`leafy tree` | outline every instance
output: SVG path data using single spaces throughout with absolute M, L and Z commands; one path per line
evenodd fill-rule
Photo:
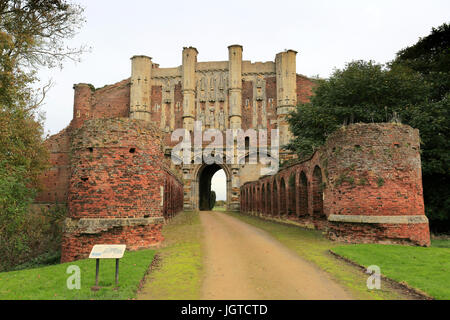
M 211 211 L 214 207 L 216 203 L 216 195 L 215 191 L 211 191 L 210 196 L 209 207 Z
M 12 257 L 30 249 L 29 244 L 26 240 L 27 216 L 28 207 L 39 185 L 39 176 L 48 164 L 48 152 L 43 140 L 43 118 L 39 111 L 39 107 L 43 101 L 50 84 L 45 85 L 38 89 L 34 89 L 38 84 L 37 72 L 40 67 L 61 67 L 65 59 L 78 60 L 81 53 L 85 51 L 86 47 L 70 48 L 65 46 L 66 41 L 74 36 L 84 22 L 82 7 L 65 0 L 2 0 L 0 4 L 0 236 L 2 252 L 10 252 L 5 256 Z
M 421 133 L 424 195 L 427 214 L 431 219 L 432 228 L 437 231 L 450 231 L 450 172 L 449 168 L 450 156 L 450 25 L 445 23 L 441 26 L 432 29 L 431 34 L 421 39 L 414 45 L 400 51 L 397 55 L 396 59 L 392 62 L 392 66 L 405 66 L 419 73 L 430 88 L 428 103 L 416 104 L 405 116 L 407 123 L 419 129 Z
M 302 157 L 310 156 L 318 146 L 322 145 L 327 137 L 340 126 L 363 121 L 367 123 L 378 122 L 399 121 L 406 110 L 414 105 L 422 103 L 427 100 L 428 86 L 419 74 L 407 68 L 400 66 L 390 68 L 372 61 L 354 61 L 347 64 L 343 70 L 336 70 L 328 80 L 319 80 L 313 96 L 310 103 L 299 105 L 295 112 L 290 115 L 289 120 L 291 129 L 295 137 L 287 147 L 297 152 Z
M 400 121 L 420 130 L 421 140 L 424 195 L 426 211 L 433 230 L 442 231 L 439 227 L 444 226 L 448 230 L 450 223 L 445 223 L 441 220 L 450 221 L 450 176 L 449 172 L 450 154 L 450 26 L 445 24 L 433 30 L 431 35 L 422 39 L 416 44 L 399 52 L 396 59 L 387 65 L 378 64 L 371 61 L 352 61 L 342 70 L 335 70 L 329 79 L 319 81 L 310 103 L 299 105 L 289 118 L 290 126 L 295 138 L 286 148 L 296 151 L 301 158 L 311 155 L 318 146 L 322 145 L 327 137 L 340 126 L 356 122 L 379 122 Z
M 405 66 L 420 73 L 428 83 L 430 83 L 432 89 L 430 98 L 434 101 L 438 101 L 444 98 L 450 91 L 450 25 L 445 23 L 437 28 L 432 28 L 431 34 L 426 37 L 420 39 L 417 43 L 398 52 L 396 58 L 391 65 L 400 65 Z

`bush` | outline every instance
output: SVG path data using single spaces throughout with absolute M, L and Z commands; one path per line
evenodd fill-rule
M 62 221 L 65 216 L 66 210 L 64 206 L 56 205 L 44 209 L 31 211 L 31 206 L 36 190 L 29 187 L 30 181 L 24 170 L 19 167 L 14 170 L 7 170 L 5 165 L 0 164 L 0 271 L 10 270 L 16 266 L 29 261 L 43 254 L 55 255 L 59 251 L 61 236 Z

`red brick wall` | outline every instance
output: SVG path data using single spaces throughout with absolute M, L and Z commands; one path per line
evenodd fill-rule
M 328 139 L 325 157 L 327 159 L 328 179 L 330 186 L 330 195 L 334 199 L 333 204 L 330 208 L 330 214 L 356 215 L 363 211 L 365 215 L 424 215 L 424 208 L 421 171 L 419 134 L 418 130 L 405 125 L 389 124 L 381 124 L 371 125 L 357 124 L 348 127 L 344 130 L 339 130 Z
M 127 79 L 122 81 L 115 84 L 106 86 L 102 88 L 96 89 L 93 94 L 92 101 L 92 118 L 104 118 L 129 117 L 130 84 L 130 80 Z
M 73 134 L 72 147 L 71 171 L 69 198 L 69 213 L 72 218 L 93 217 L 118 217 L 139 218 L 145 215 L 162 216 L 160 186 L 164 185 L 164 170 L 161 166 L 163 156 L 159 139 L 156 130 L 144 121 L 120 118 L 116 119 L 99 119 L 91 120 Z M 134 153 L 129 152 L 133 147 Z
M 331 239 L 349 242 L 406 243 L 421 245 L 430 245 L 430 239 L 428 225 L 424 212 L 418 130 L 405 125 L 393 124 L 355 124 L 338 130 L 330 136 L 325 145 L 308 160 L 284 168 L 275 175 L 264 177 L 256 181 L 247 183 L 241 187 L 241 211 L 288 220 L 301 224 L 327 230 L 328 235 Z M 335 216 L 339 219 L 355 219 L 351 216 L 376 217 L 360 223 L 356 222 L 328 221 L 331 215 Z M 296 194 L 295 211 L 282 210 L 294 206 L 291 202 L 292 194 Z M 307 179 L 306 187 L 302 181 L 302 174 Z M 377 222 L 391 219 L 391 223 Z M 409 221 L 399 223 L 399 219 Z M 296 180 L 291 179 L 292 174 Z
M 135 250 L 148 248 L 163 241 L 163 237 L 161 233 L 162 224 L 150 224 L 152 225 L 136 226 L 129 226 L 112 228 L 106 232 L 100 232 L 96 234 L 82 234 L 76 233 L 68 234 L 64 234 L 62 238 L 62 248 L 61 263 L 87 258 L 92 249 L 95 244 L 127 244 L 127 250 Z
M 267 113 L 267 128 L 269 129 L 273 129 L 275 128 L 275 124 L 271 124 L 271 120 L 276 120 L 277 118 L 276 110 L 277 100 L 276 79 L 276 77 L 268 77 L 264 80 L 266 80 L 266 89 L 267 107 L 266 106 Z
M 53 135 L 47 139 L 46 144 L 50 152 L 50 168 L 44 172 L 40 179 L 42 185 L 42 189 L 37 196 L 35 200 L 36 203 L 61 203 L 65 204 L 67 200 L 69 184 L 70 168 L 70 127 L 63 130 L 57 134 Z
M 182 192 L 182 182 L 164 166 L 160 132 L 148 122 L 141 120 L 132 120 L 128 118 L 115 118 L 113 119 L 95 119 L 84 122 L 83 126 L 73 131 L 71 143 L 70 183 L 69 187 L 68 206 L 69 212 L 62 244 L 62 261 L 65 262 L 87 257 L 94 244 L 126 244 L 129 250 L 153 246 L 162 240 L 161 229 L 163 222 L 182 210 L 183 203 Z
M 313 81 L 305 76 L 297 74 L 296 80 L 297 84 L 297 102 L 300 103 L 305 103 L 309 102 L 310 99 L 313 94 L 313 89 L 316 85 Z
M 94 87 L 88 84 L 81 83 L 74 85 L 74 99 L 73 118 L 70 125 L 73 128 L 79 128 L 83 124 L 85 120 L 92 118 L 92 110 L 91 105 L 93 97 Z

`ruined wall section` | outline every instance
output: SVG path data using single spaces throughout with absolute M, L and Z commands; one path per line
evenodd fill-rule
M 92 100 L 92 118 L 96 119 L 99 118 L 108 118 L 127 117 L 129 116 L 130 102 L 130 79 L 126 79 L 112 85 L 108 85 L 101 88 L 97 88 L 93 93 Z
M 44 205 L 61 204 L 66 204 L 68 195 L 70 171 L 70 127 L 67 127 L 57 134 L 50 136 L 45 142 L 50 154 L 49 160 L 50 164 L 50 168 L 43 173 L 40 179 L 42 189 L 37 196 L 35 200 L 36 204 Z
M 256 181 L 246 183 L 241 188 L 241 211 L 308 227 L 326 230 L 328 238 L 339 241 L 357 243 L 392 243 L 428 246 L 430 242 L 428 220 L 424 214 L 419 135 L 418 130 L 405 125 L 390 123 L 380 124 L 355 124 L 341 128 L 329 137 L 324 146 L 309 159 L 283 168 L 274 176 L 263 177 Z
M 394 123 L 384 124 L 357 124 L 337 130 L 327 141 L 323 158 L 327 163 L 330 198 L 335 199 L 330 205 L 329 227 L 328 234 L 330 238 L 340 239 L 352 242 L 356 239 L 359 242 L 390 242 L 407 243 L 411 242 L 423 245 L 429 245 L 429 234 L 428 221 L 424 212 L 420 151 L 419 131 L 408 126 Z
M 166 217 L 164 213 L 164 189 L 170 176 L 172 186 L 182 189 L 182 182 L 173 178 L 163 164 L 163 157 L 160 132 L 147 121 L 124 118 L 87 120 L 82 127 L 72 133 L 71 150 L 71 171 L 68 204 L 69 213 L 66 221 L 62 245 L 62 262 L 85 258 L 94 244 L 105 243 L 113 244 L 118 243 L 127 244 L 127 248 L 131 250 L 152 246 L 162 241 L 161 229 Z M 174 210 L 180 207 L 182 201 L 174 206 Z

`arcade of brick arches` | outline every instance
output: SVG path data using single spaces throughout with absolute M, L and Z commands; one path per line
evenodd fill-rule
M 210 210 L 211 177 L 222 168 L 226 176 L 227 209 L 306 227 L 323 230 L 331 240 L 358 243 L 395 243 L 427 246 L 430 242 L 428 222 L 424 212 L 420 154 L 419 131 L 408 126 L 394 123 L 374 124 L 354 124 L 340 129 L 328 138 L 325 144 L 308 160 L 298 161 L 293 153 L 280 150 L 280 160 L 285 163 L 275 175 L 261 176 L 262 164 L 205 164 L 192 159 L 191 163 L 176 165 L 171 160 L 171 151 L 179 141 L 172 141 L 171 136 L 174 129 L 181 128 L 193 131 L 195 121 L 202 121 L 202 131 L 213 127 L 224 132 L 229 129 L 279 130 L 280 146 L 292 139 L 285 116 L 300 102 L 308 102 L 315 81 L 296 73 L 296 51 L 288 50 L 276 54 L 274 61 L 254 62 L 243 60 L 243 47 L 231 44 L 228 48 L 228 61 L 197 62 L 198 51 L 192 47 L 183 48 L 181 66 L 163 69 L 148 56 L 131 57 L 131 78 L 98 89 L 83 83 L 74 85 L 73 119 L 67 127 L 46 140 L 50 153 L 51 167 L 41 176 L 44 188 L 35 201 L 37 205 L 65 204 L 68 209 L 62 240 L 62 262 L 86 258 L 95 243 L 126 244 L 129 250 L 152 247 L 163 240 L 161 229 L 173 216 L 185 210 Z

